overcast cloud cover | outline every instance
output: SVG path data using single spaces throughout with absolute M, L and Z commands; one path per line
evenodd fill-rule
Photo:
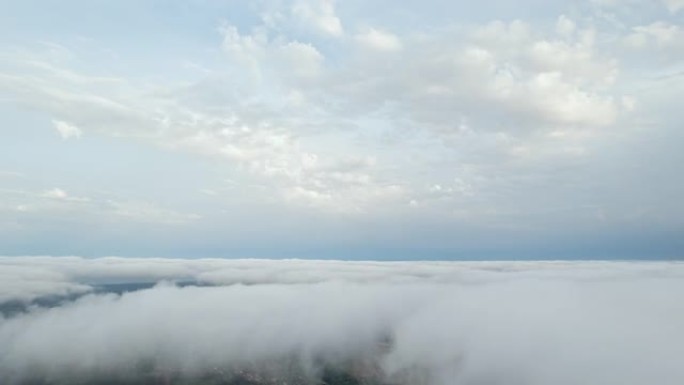
M 3 3 L 0 18 L 0 194 L 0 242 L 3 254 L 361 258 L 681 258 L 684 218 L 682 165 L 684 76 L 684 8 L 680 0 L 480 1 L 476 2 L 323 0 L 187 1 L 48 2 L 29 0 Z
M 677 385 L 684 381 L 681 359 L 684 353 L 684 306 L 679 295 L 684 289 L 684 264 L 675 262 L 361 262 L 282 260 L 213 260 L 38 258 L 0 259 L 0 304 L 13 300 L 30 302 L 32 297 L 86 292 L 106 282 L 162 282 L 152 288 L 118 295 L 94 292 L 52 308 L 34 306 L 25 312 L 0 318 L 0 375 L 4 383 L 39 378 L 55 380 L 96 373 L 110 376 L 131 373 L 145 364 L 160 372 L 191 375 L 208 371 L 246 370 L 284 377 L 294 374 L 315 377 L 323 364 L 350 367 L 394 384 L 452 385 L 457 384 L 536 384 Z M 172 282 L 189 281 L 216 286 L 175 286 Z

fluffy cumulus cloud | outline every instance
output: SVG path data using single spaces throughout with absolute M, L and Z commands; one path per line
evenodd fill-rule
M 313 381 L 332 368 L 372 383 L 407 384 L 566 384 L 589 383 L 622 384 L 679 384 L 684 378 L 684 371 L 679 363 L 684 341 L 680 326 L 684 320 L 684 308 L 675 293 L 681 291 L 684 273 L 680 263 L 568 262 L 467 263 L 411 262 L 403 263 L 241 260 L 87 259 L 74 258 L 24 257 L 0 259 L 0 275 L 24 278 L 0 282 L 1 301 L 31 301 L 31 296 L 78 294 L 51 307 L 34 305 L 0 319 L 0 373 L 10 385 L 32 380 L 79 381 L 100 376 L 132 380 L 132 375 L 147 375 L 160 381 L 183 377 L 226 378 L 241 374 L 260 384 L 284 380 Z M 148 283 L 167 282 L 122 294 L 107 293 L 96 288 L 115 283 Z M 178 287 L 173 282 L 187 282 Z

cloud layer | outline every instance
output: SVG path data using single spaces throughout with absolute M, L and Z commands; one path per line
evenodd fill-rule
M 391 383 L 464 384 L 679 384 L 684 378 L 680 362 L 684 337 L 680 327 L 684 320 L 684 308 L 676 295 L 684 288 L 684 269 L 680 263 L 563 262 L 419 263 L 391 263 L 322 261 L 89 259 L 40 257 L 1 259 L 0 272 L 5 276 L 22 275 L 25 286 L 3 279 L 2 295 L 4 300 L 65 292 L 103 283 L 167 281 L 152 288 L 123 294 L 91 294 L 54 308 L 38 308 L 0 320 L 0 374 L 14 382 L 37 377 L 54 379 L 136 371 L 144 364 L 158 371 L 192 376 L 206 372 L 245 370 L 263 375 L 316 377 L 324 365 L 359 371 Z M 176 286 L 168 281 L 192 280 L 217 286 Z

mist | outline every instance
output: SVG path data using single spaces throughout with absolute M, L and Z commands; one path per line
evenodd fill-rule
M 684 331 L 684 303 L 679 296 L 684 290 L 684 264 L 675 262 L 380 262 L 229 260 L 180 260 L 158 259 L 17 257 L 0 259 L 0 302 L 24 303 L 24 310 L 0 317 L 0 376 L 3 384 L 43 383 L 47 384 L 76 383 L 96 378 L 122 378 L 137 372 L 161 373 L 168 378 L 200 378 L 208 373 L 229 377 L 250 372 L 253 383 L 319 383 L 326 370 L 347 371 L 366 381 L 359 383 L 447 385 L 524 384 L 684 384 Z M 138 282 L 151 285 L 118 294 L 99 289 L 105 284 Z M 48 297 L 63 299 L 48 306 L 37 300 Z

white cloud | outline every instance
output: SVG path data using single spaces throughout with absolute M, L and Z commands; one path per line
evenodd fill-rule
M 35 258 L 0 258 L 0 276 L 21 276 L 27 280 L 0 280 L 0 299 L 11 293 L 40 296 L 39 287 L 52 286 L 56 293 L 64 293 L 64 286 L 82 294 L 90 289 L 82 283 L 147 282 L 163 279 L 194 279 L 228 286 L 179 288 L 168 284 L 122 295 L 94 294 L 52 309 L 34 309 L 26 314 L 0 319 L 0 345 L 5 353 L 0 358 L 0 374 L 9 381 L 48 378 L 69 380 L 68 376 L 134 374 L 139 370 L 152 370 L 169 375 L 244 370 L 255 375 L 316 377 L 321 364 L 333 365 L 382 382 L 442 385 L 458 383 L 555 384 L 600 383 L 638 385 L 646 383 L 679 384 L 684 378 L 684 370 L 679 363 L 683 336 L 680 329 L 684 313 L 674 293 L 681 291 L 684 272 L 680 263 L 569 262 L 399 262 L 393 263 L 322 261 L 210 260 Z
M 663 0 L 663 1 L 668 9 L 671 13 L 677 13 L 681 10 L 684 9 L 684 0 Z
M 76 197 L 69 194 L 64 190 L 59 188 L 53 188 L 42 193 L 42 197 L 60 201 L 69 202 L 82 203 L 91 201 L 90 199 L 85 197 Z
M 149 202 L 121 201 L 108 200 L 104 203 L 105 209 L 109 214 L 129 220 L 160 224 L 183 224 L 201 219 L 201 215 L 182 213 L 163 208 Z
M 24 176 L 24 174 L 18 172 L 12 171 L 0 170 L 0 178 L 23 178 Z
M 8 263 L 8 261 L 3 261 L 0 265 L 0 303 L 12 301 L 29 302 L 41 297 L 58 296 L 67 296 L 73 294 L 82 294 L 91 290 L 90 286 L 74 282 L 66 275 L 47 266 L 39 266 L 29 267 L 22 263 Z
M 98 222 L 121 223 L 146 223 L 170 225 L 182 225 L 202 219 L 200 215 L 170 209 L 148 201 L 132 199 L 113 199 L 106 194 L 100 193 L 96 196 L 89 197 L 83 196 L 75 196 L 60 188 L 55 188 L 39 192 L 28 190 L 0 190 L 1 194 L 11 210 L 24 214 L 54 216 L 59 220 L 79 220 L 88 223 Z
M 296 0 L 290 9 L 294 16 L 306 23 L 319 32 L 335 37 L 341 37 L 344 33 L 342 24 L 335 12 L 335 0 Z
M 556 28 L 557 33 L 562 36 L 568 38 L 572 36 L 576 30 L 576 25 L 571 19 L 564 15 L 560 15 L 557 21 Z
M 62 139 L 66 139 L 75 138 L 77 139 L 81 137 L 82 131 L 77 127 L 73 125 L 66 122 L 57 120 L 52 120 L 55 127 Z
M 283 63 L 289 66 L 292 74 L 300 78 L 309 78 L 314 77 L 321 72 L 324 58 L 316 48 L 309 44 L 305 44 L 298 42 L 290 42 L 280 47 L 280 53 Z
M 46 191 L 44 194 L 45 197 L 59 199 L 66 199 L 68 195 L 67 194 L 64 190 L 58 188 L 54 188 L 54 189 Z
M 387 51 L 389 52 L 401 50 L 402 44 L 398 36 L 391 33 L 374 28 L 368 28 L 368 29 L 356 35 L 356 38 L 362 45 L 375 50 L 382 51 Z
M 651 6 L 664 6 L 670 13 L 674 14 L 678 13 L 682 9 L 684 9 L 684 0 L 662 0 L 658 1 L 644 0 L 591 0 L 591 2 L 601 7 L 622 8 L 629 10 L 639 6 L 643 9 L 652 10 Z
M 633 27 L 633 32 L 625 37 L 626 44 L 635 48 L 645 48 L 654 46 L 665 49 L 684 49 L 684 43 L 682 43 L 684 36 L 684 31 L 680 26 L 661 21 L 657 21 L 647 25 Z

